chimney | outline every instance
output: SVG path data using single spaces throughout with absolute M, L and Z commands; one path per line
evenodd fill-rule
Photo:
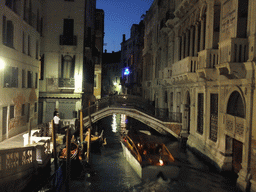
M 125 42 L 125 34 L 123 34 L 123 42 Z

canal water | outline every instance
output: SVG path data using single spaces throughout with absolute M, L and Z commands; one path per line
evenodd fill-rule
M 178 141 L 170 135 L 166 136 L 162 136 L 155 131 L 138 121 L 121 114 L 114 114 L 113 116 L 107 117 L 98 122 L 96 128 L 93 129 L 99 131 L 104 130 L 104 136 L 108 143 L 102 148 L 100 153 L 92 153 L 91 158 L 92 168 L 90 172 L 85 173 L 85 177 L 81 179 L 75 179 L 70 182 L 70 191 L 93 192 L 101 191 L 110 192 L 117 192 L 130 191 L 134 192 L 139 191 L 154 191 L 193 192 L 218 192 L 233 192 L 240 191 L 235 187 L 235 183 L 233 177 L 229 178 L 223 176 L 217 173 L 214 168 L 205 163 L 188 149 L 184 151 L 180 149 Z M 120 142 L 120 132 L 124 130 L 132 130 L 130 129 L 145 130 L 150 130 L 153 136 L 165 143 L 165 144 L 174 157 L 176 162 L 178 163 L 178 171 L 175 173 L 169 173 L 177 176 L 171 179 L 166 176 L 148 180 L 147 179 L 141 180 L 137 174 L 132 168 L 123 156 L 122 149 Z

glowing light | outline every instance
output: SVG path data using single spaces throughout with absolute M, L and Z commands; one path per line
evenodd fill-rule
M 116 118 L 116 114 L 113 114 L 113 121 L 112 126 L 112 130 L 115 134 L 117 131 L 117 127 Z
M 160 166 L 163 166 L 164 164 L 163 160 L 161 158 L 159 161 Z
M 0 70 L 4 69 L 5 65 L 5 61 L 1 59 L 0 60 Z
M 129 75 L 130 73 L 130 72 L 129 68 L 125 68 L 124 75 Z
M 113 83 L 116 87 L 117 83 L 117 82 L 113 82 Z

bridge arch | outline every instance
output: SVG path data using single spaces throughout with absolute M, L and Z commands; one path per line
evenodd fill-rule
M 164 123 L 160 120 L 157 119 L 138 110 L 129 108 L 124 108 L 108 107 L 92 114 L 91 115 L 91 122 L 94 123 L 106 117 L 111 116 L 114 114 L 124 114 L 141 122 L 154 129 L 158 132 L 165 135 L 167 134 L 171 134 L 176 137 L 178 137 L 178 135 L 174 132 L 166 127 L 166 123 Z M 84 127 L 88 127 L 89 125 L 89 116 L 83 118 Z

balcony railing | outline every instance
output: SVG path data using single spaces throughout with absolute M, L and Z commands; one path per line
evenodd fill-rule
M 136 109 L 144 113 L 154 117 L 162 121 L 167 122 L 179 122 L 179 124 L 182 120 L 182 113 L 174 112 L 168 112 L 167 109 L 155 109 L 153 105 L 150 104 L 150 102 L 141 97 L 137 96 L 129 95 L 115 95 L 117 96 L 107 97 L 103 98 L 99 100 L 94 104 L 87 108 L 83 110 L 83 117 L 89 116 L 89 112 L 91 114 L 96 112 L 102 109 L 109 107 L 109 106 L 114 107 L 127 108 L 131 108 Z
M 198 62 L 198 69 L 212 68 L 216 68 L 215 67 L 218 63 L 218 50 L 214 49 L 210 49 L 208 50 L 204 50 L 200 52 L 199 51 Z
M 33 175 L 32 172 L 36 172 L 39 166 L 43 166 L 49 162 L 50 158 L 50 140 L 49 138 L 43 142 L 39 142 L 31 146 L 25 147 L 4 149 L 0 150 L 0 185 L 4 187 L 1 189 L 5 191 L 6 187 L 10 190 L 9 186 L 5 185 L 7 180 L 12 181 L 12 177 L 18 179 L 22 179 L 22 183 L 18 182 L 10 188 L 15 191 L 24 187 L 24 183 L 28 182 L 30 177 L 31 179 Z
M 221 43 L 220 44 L 220 55 L 223 57 L 220 57 L 220 64 L 227 63 L 233 63 L 246 62 L 248 58 L 248 39 L 246 38 L 231 38 L 233 39 L 229 39 Z
M 59 88 L 75 88 L 75 79 L 73 78 L 59 78 L 59 80 L 58 84 Z
M 196 72 L 197 68 L 198 68 L 198 64 L 197 62 L 198 58 L 196 57 L 187 57 L 173 64 L 172 69 L 172 75 L 174 76 L 183 74 L 188 73 L 192 73 Z
M 182 121 L 182 113 L 178 112 L 168 112 L 168 109 L 158 108 L 156 109 L 155 110 L 155 116 L 159 119 L 166 122 L 174 122 L 181 123 Z
M 234 116 L 227 114 L 224 115 L 224 116 L 226 119 L 225 124 L 225 128 L 228 135 L 232 137 L 239 139 L 237 140 L 243 141 L 244 132 L 245 126 L 245 119 L 240 117 Z
M 75 46 L 77 45 L 77 36 L 70 36 L 60 35 L 60 45 Z

